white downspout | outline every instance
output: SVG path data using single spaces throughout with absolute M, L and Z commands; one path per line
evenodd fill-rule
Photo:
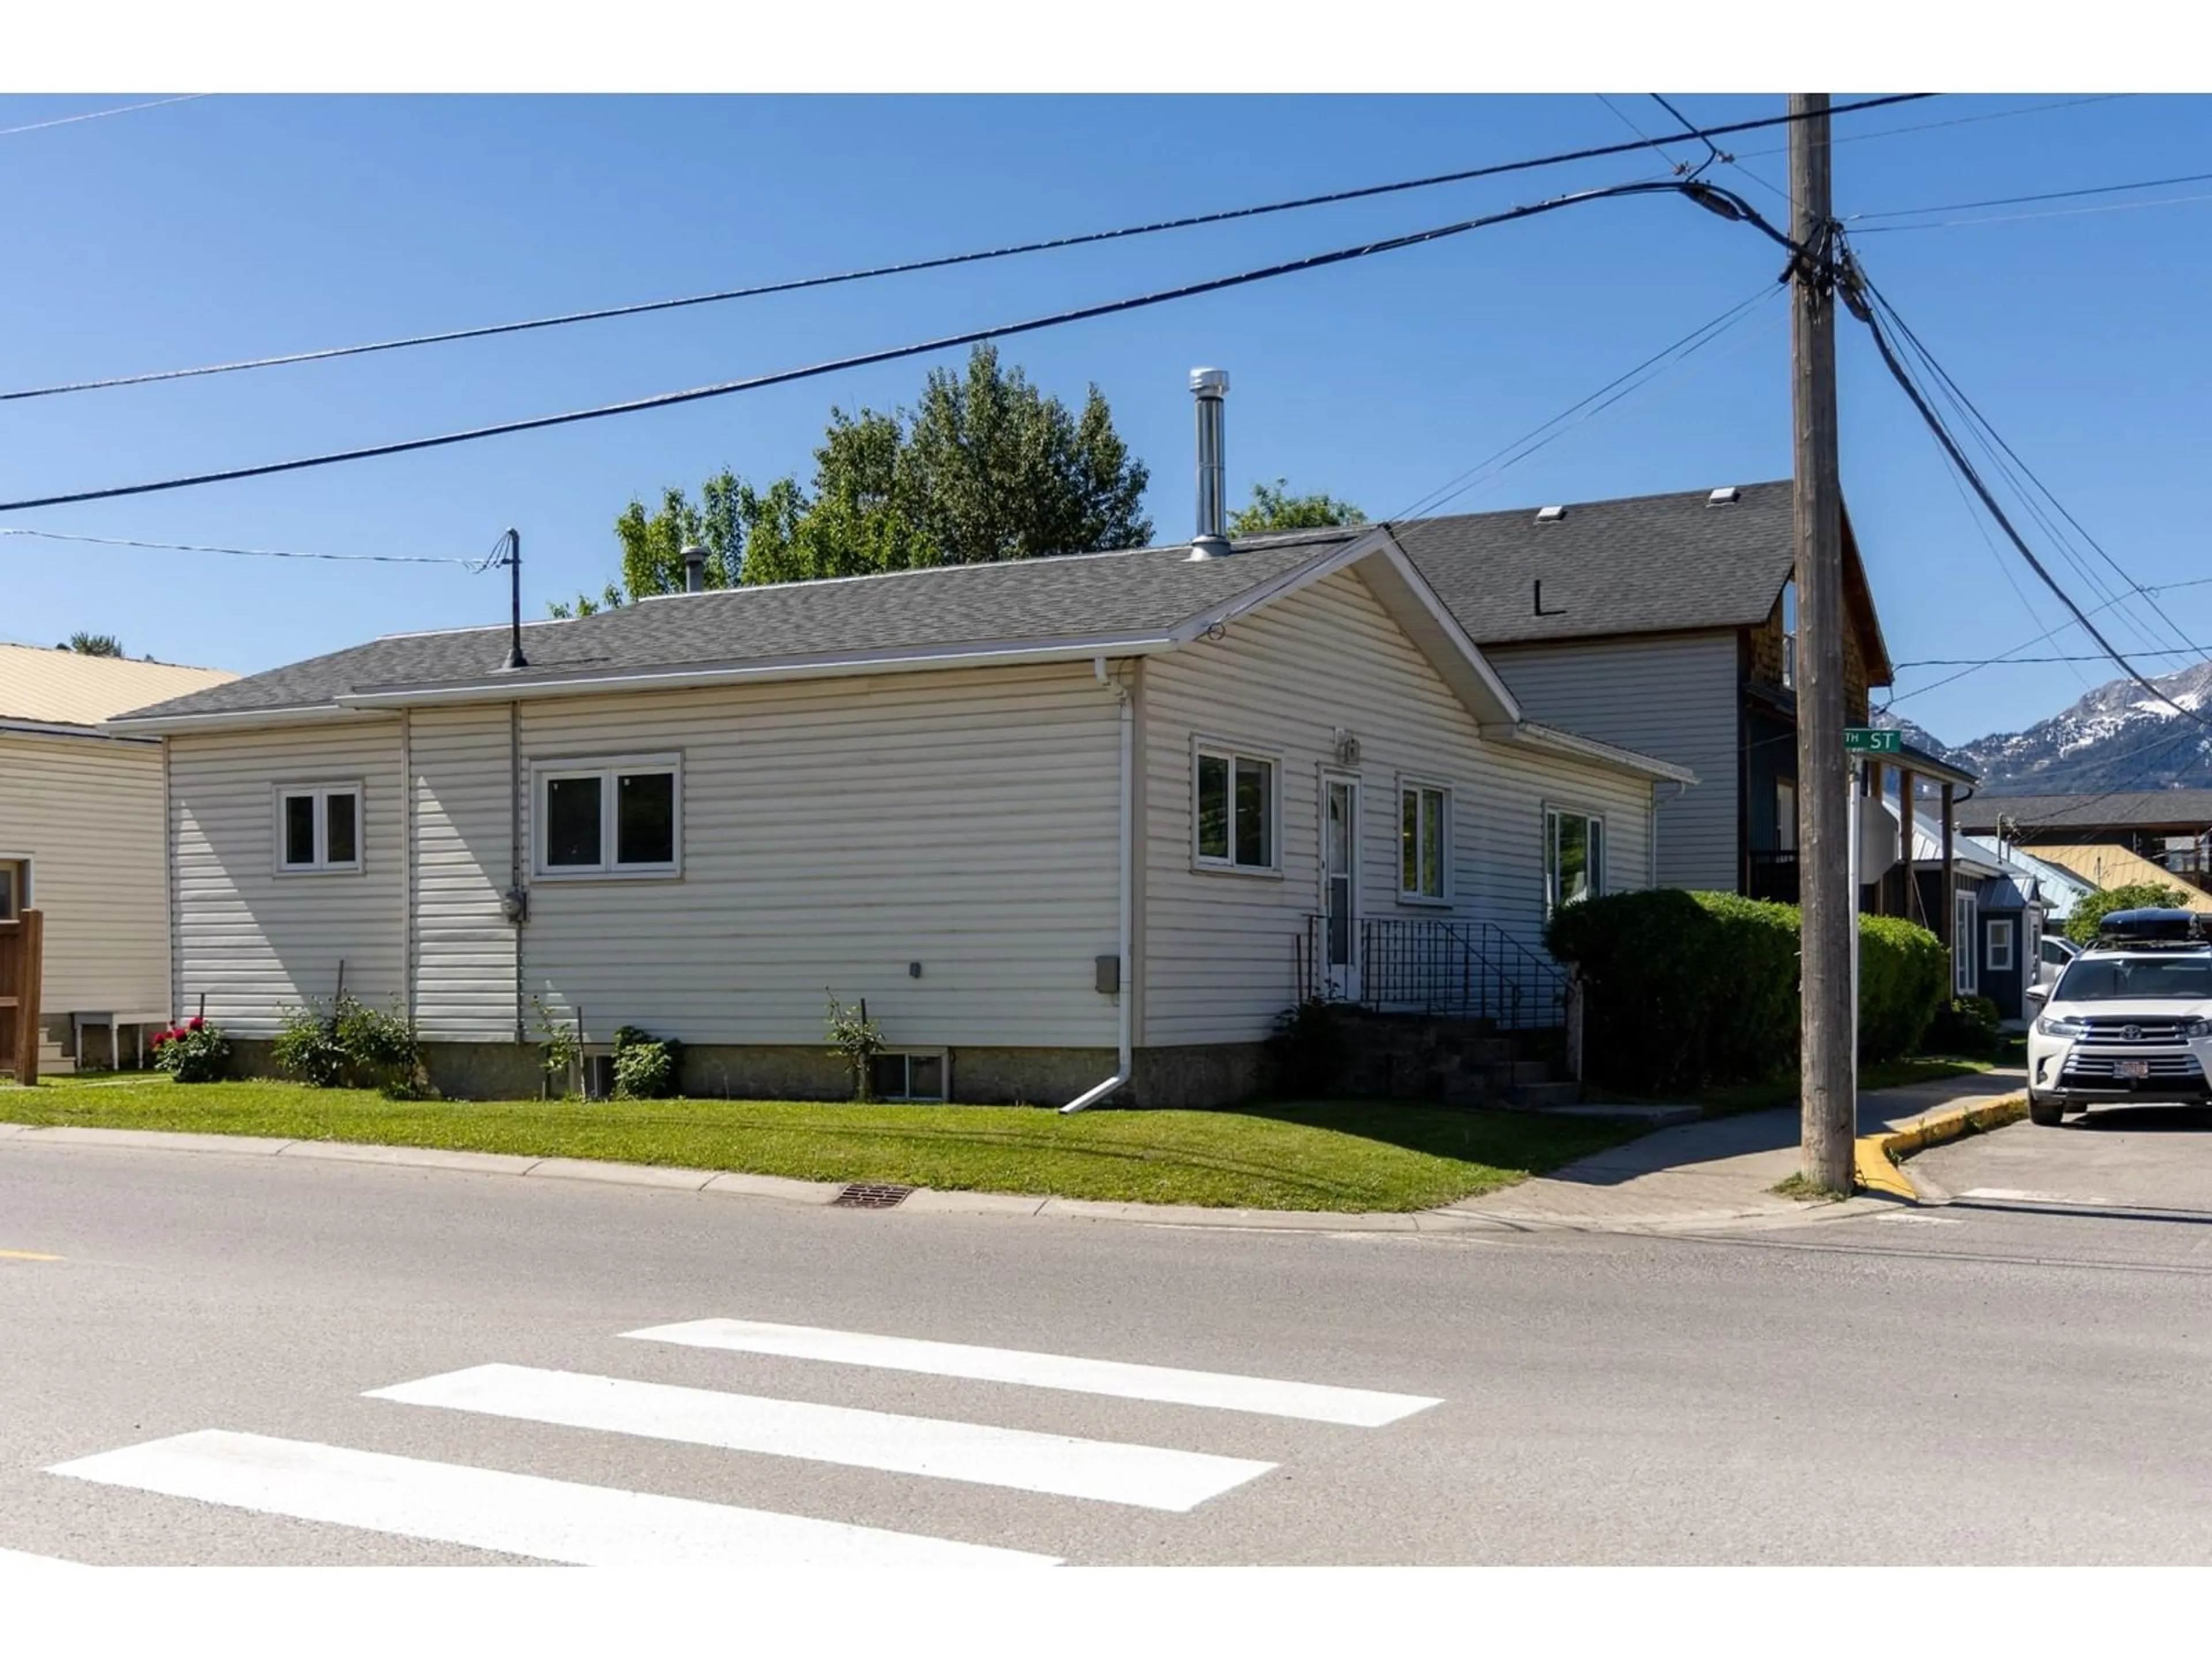
M 1119 962 L 1117 1000 L 1118 1067 L 1115 1073 L 1060 1109 L 1062 1115 L 1082 1111 L 1129 1084 L 1133 1072 L 1132 1026 L 1133 987 L 1130 960 L 1133 945 L 1133 890 L 1134 825 L 1133 795 L 1133 713 L 1129 690 L 1109 678 L 1103 654 L 1094 659 L 1094 670 L 1100 684 L 1112 687 L 1119 701 Z
M 1658 838 L 1660 808 L 1680 799 L 1689 786 L 1676 781 L 1674 793 L 1662 799 L 1658 793 L 1670 780 L 1655 780 L 1650 787 L 1650 809 L 1648 820 L 1647 872 L 1647 888 L 1656 890 L 1661 884 L 1658 870 Z

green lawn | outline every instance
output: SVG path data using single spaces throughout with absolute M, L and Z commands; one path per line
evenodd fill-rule
M 1093 1110 L 1070 1117 L 1036 1109 L 696 1100 L 646 1102 L 398 1102 L 372 1093 L 263 1082 L 187 1085 L 132 1079 L 58 1079 L 31 1090 L 0 1089 L 0 1121 L 219 1133 L 576 1158 L 739 1171 L 821 1181 L 859 1181 L 1151 1203 L 1344 1212 L 1417 1210 L 1506 1186 L 1641 1133 L 1636 1124 L 1440 1109 L 1401 1102 L 1327 1101 L 1207 1111 Z

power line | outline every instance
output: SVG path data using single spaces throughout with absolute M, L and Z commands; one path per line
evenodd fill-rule
M 154 481 L 0 502 L 0 513 L 162 492 L 410 453 L 684 404 L 1109 316 L 1398 251 L 1595 200 L 1654 193 L 1684 194 L 1705 204 L 1725 203 L 1729 216 L 1740 216 L 1786 243 L 1736 196 L 1706 185 L 1646 182 L 1584 191 L 1436 228 L 1127 298 L 773 373 L 575 410 L 520 419 L 430 436 Z
M 2212 192 L 2022 213 L 1990 216 L 1974 218 L 1933 221 L 1919 223 L 1873 225 L 1863 227 L 1861 234 L 1887 234 L 2028 222 L 2058 217 L 2112 213 L 2170 205 L 2193 204 L 2212 200 Z
M 2212 172 L 2117 184 L 1914 208 L 1864 212 L 1845 216 L 1844 222 L 1855 229 L 1870 228 L 1864 222 L 1917 216 L 1936 213 L 1973 210 L 1993 207 L 2018 205 L 2122 192 L 2212 180 Z
M 221 374 L 465 341 L 799 291 L 1066 249 L 1313 208 L 1616 155 L 1645 148 L 1650 140 L 1586 148 L 1578 150 L 1140 224 L 846 271 L 503 323 L 479 325 L 332 348 L 0 392 L 0 403 Z M 1802 118 L 1787 114 L 1696 130 L 1684 137 L 1708 137 L 1781 125 Z M 1836 115 L 1932 97 L 1934 94 L 1893 94 L 1836 106 Z
M 2016 118 L 2113 100 L 2130 94 L 2115 94 L 2087 95 L 2053 100 L 2008 110 L 1835 136 L 1831 140 L 1832 145 L 1881 139 L 1958 126 Z M 1786 154 L 1786 147 L 1771 147 L 1742 153 L 1739 160 Z M 1848 106 L 1838 106 L 1838 112 Z
M 356 554 L 234 547 L 223 545 L 192 544 L 54 532 L 27 527 L 0 527 L 0 537 L 17 537 L 153 550 L 179 551 L 241 556 L 333 562 L 450 566 L 475 569 L 480 562 L 460 558 L 423 556 Z
M 2063 604 L 2079 624 L 2130 679 L 2158 700 L 2197 724 L 2212 727 L 2212 720 L 2169 698 L 2119 652 L 2053 576 L 2003 513 L 1980 476 L 1895 354 L 1881 318 L 1895 312 L 1846 256 L 1840 289 L 1851 310 L 1867 325 L 1886 367 L 1997 524 L 2038 576 Z M 1873 297 L 1874 307 L 1868 306 L 1867 295 Z
M 0 137 L 14 136 L 189 101 L 209 96 L 206 93 L 179 95 L 81 113 L 7 128 L 0 128 Z
M 2098 662 L 2108 660 L 2101 653 L 2080 654 L 2051 654 L 2034 656 L 2010 656 L 2002 659 L 1915 659 L 1893 664 L 1893 669 L 1899 672 L 1911 668 L 1934 666 L 1988 666 L 1998 662 L 2012 665 Z M 2136 654 L 2148 657 L 2199 656 L 2212 659 L 2212 647 L 2165 649 L 2141 652 Z
M 1786 204 L 1790 199 L 1787 191 L 1773 184 L 1735 156 L 1720 151 L 1709 137 L 1703 139 L 1708 152 L 1710 161 L 1722 161 Z M 1650 95 L 1685 131 L 1683 137 L 1696 135 L 1696 125 L 1662 94 L 1653 92 Z
M 1645 373 L 1673 358 L 1675 367 L 1742 320 L 1759 302 L 1783 291 L 1775 284 L 1762 284 L 1760 289 L 1426 494 L 1389 518 L 1392 522 L 1431 513 L 1473 488 L 1492 482 L 1498 476 L 1662 374 Z

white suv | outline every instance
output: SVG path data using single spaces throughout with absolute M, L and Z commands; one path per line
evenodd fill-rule
M 2031 987 L 2027 995 L 2043 1004 L 2028 1035 L 2029 1105 L 2032 1121 L 2047 1127 L 2097 1103 L 2201 1103 L 2212 1097 L 2212 950 L 2196 916 L 2185 910 L 2139 910 L 2113 913 L 2104 919 L 2099 940 L 2069 963 L 2053 987 Z

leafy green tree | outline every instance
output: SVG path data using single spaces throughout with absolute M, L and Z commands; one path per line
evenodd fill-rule
M 121 658 L 126 654 L 119 641 L 115 636 L 79 631 L 73 634 L 64 646 L 60 647 L 76 654 L 110 658 Z
M 1366 515 L 1358 507 L 1321 493 L 1291 495 L 1286 480 L 1279 477 L 1273 487 L 1255 482 L 1251 503 L 1230 514 L 1226 526 L 1231 535 L 1238 537 L 1300 530 L 1366 524 Z
M 2103 918 L 2111 912 L 2138 908 L 2175 908 L 2185 907 L 2188 896 L 2178 886 L 2159 883 L 2142 883 L 2125 885 L 2088 895 L 2075 904 L 2063 927 L 2067 939 L 2083 946 L 2094 943 Z
M 1144 545 L 1153 529 L 1140 510 L 1149 470 L 1128 451 L 1097 386 L 1090 387 L 1079 413 L 1036 389 L 1018 368 L 1003 370 L 994 349 L 977 346 L 964 372 L 932 371 L 915 410 L 834 410 L 815 459 L 811 492 L 789 476 L 758 491 L 726 470 L 705 483 L 696 505 L 681 489 L 667 489 L 655 514 L 635 499 L 615 524 L 623 554 L 623 583 L 597 600 L 584 597 L 551 607 L 555 616 L 588 615 L 609 604 L 684 588 L 683 546 L 694 542 L 708 549 L 707 586 L 783 582 Z

